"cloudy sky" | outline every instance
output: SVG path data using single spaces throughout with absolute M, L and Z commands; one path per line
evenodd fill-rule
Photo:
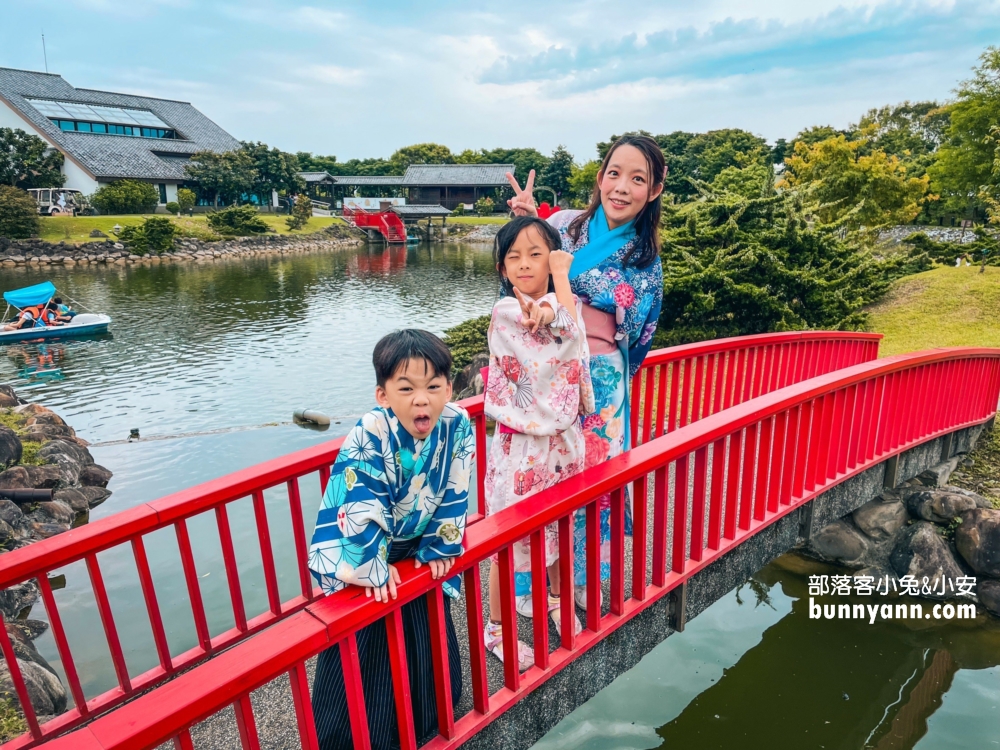
M 742 127 L 774 140 L 813 124 L 847 125 L 870 107 L 906 100 L 947 99 L 986 45 L 1000 42 L 1000 1 L 731 0 L 468 2 L 331 2 L 176 0 L 0 0 L 0 66 L 43 70 L 41 34 L 45 31 L 49 69 L 78 87 L 130 92 L 190 101 L 239 139 L 261 140 L 286 150 L 333 154 L 340 158 L 386 156 L 401 145 L 431 140 L 454 149 L 533 146 L 547 153 L 562 142 L 581 161 L 595 156 L 595 142 L 626 130 L 645 129 L 654 132 Z

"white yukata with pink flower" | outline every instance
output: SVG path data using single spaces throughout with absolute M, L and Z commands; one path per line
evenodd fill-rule
M 587 451 L 580 416 L 595 411 L 594 395 L 590 374 L 589 352 L 580 301 L 576 300 L 577 320 L 558 302 L 553 292 L 536 301 L 548 305 L 556 312 L 553 322 L 532 333 L 521 324 L 521 307 L 514 297 L 502 297 L 494 306 L 488 334 L 490 362 L 485 395 L 485 413 L 498 424 L 488 457 L 485 484 L 487 516 L 492 514 L 584 470 Z M 513 544 L 516 594 L 522 596 L 530 592 L 530 545 L 527 539 Z M 545 529 L 546 565 L 552 565 L 558 558 L 557 523 Z

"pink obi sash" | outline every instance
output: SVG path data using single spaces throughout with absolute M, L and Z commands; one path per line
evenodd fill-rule
M 497 426 L 498 431 L 502 434 L 523 434 L 518 431 L 513 429 L 502 423 L 498 423 Z M 487 385 L 489 368 L 488 366 L 480 370 L 483 381 L 484 391 L 485 392 Z

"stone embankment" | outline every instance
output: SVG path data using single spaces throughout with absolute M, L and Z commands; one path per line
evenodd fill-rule
M 112 475 L 110 471 L 94 462 L 87 445 L 61 417 L 41 405 L 23 402 L 9 386 L 0 387 L 0 491 L 22 489 L 52 490 L 50 501 L 14 501 L 0 496 L 0 555 L 59 534 L 87 522 L 90 509 L 105 501 L 112 494 L 106 487 Z M 49 628 L 46 622 L 30 619 L 30 610 L 39 601 L 40 593 L 35 581 L 31 580 L 0 591 L 0 610 L 33 706 L 40 719 L 64 712 L 67 704 L 66 691 L 54 669 L 38 652 L 33 642 Z M 16 694 L 7 664 L 0 658 L 0 695 L 17 705 Z M 58 578 L 49 581 L 57 589 L 61 582 Z
M 10 240 L 0 236 L 0 268 L 61 265 L 65 266 L 147 264 L 184 261 L 207 261 L 215 259 L 254 256 L 299 254 L 353 247 L 364 243 L 363 236 L 345 226 L 332 225 L 319 232 L 303 235 L 267 235 L 236 238 L 211 242 L 187 237 L 177 238 L 171 250 L 160 255 L 151 254 L 142 256 L 131 253 L 123 244 L 111 240 L 77 245 L 63 242 L 51 243 L 40 239 Z
M 935 242 L 949 243 L 968 244 L 976 241 L 977 237 L 973 229 L 966 229 L 950 227 L 937 227 L 922 225 L 899 225 L 883 231 L 879 233 L 879 241 L 892 244 L 899 244 L 915 233 L 922 233 Z
M 959 601 L 957 579 L 971 576 L 976 578 L 975 594 L 980 607 L 1000 618 L 1000 512 L 988 498 L 948 483 L 951 475 L 961 463 L 972 461 L 966 455 L 959 455 L 936 465 L 898 487 L 886 490 L 882 495 L 814 533 L 802 551 L 809 556 L 853 569 L 854 577 L 871 576 L 877 582 L 884 582 L 890 594 L 901 594 L 906 583 L 915 580 L 919 586 L 919 595 L 924 598 Z

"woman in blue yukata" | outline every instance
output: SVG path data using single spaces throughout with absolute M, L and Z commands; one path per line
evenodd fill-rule
M 325 593 L 334 593 L 352 585 L 365 587 L 366 595 L 385 602 L 395 598 L 399 577 L 393 563 L 414 556 L 416 566 L 429 565 L 433 579 L 444 579 L 462 550 L 475 441 L 468 415 L 461 407 L 448 402 L 452 394 L 450 352 L 439 338 L 425 331 L 403 329 L 380 339 L 373 352 L 378 407 L 365 415 L 344 440 L 324 494 L 309 553 L 309 567 Z M 400 747 L 385 624 L 382 619 L 355 634 L 372 748 Z M 436 734 L 438 723 L 426 596 L 421 596 L 401 607 L 416 739 L 422 744 Z M 334 646 L 319 654 L 312 699 L 320 750 L 354 749 L 339 648 Z M 453 706 L 460 700 L 462 683 L 458 646 L 450 610 L 450 598 L 458 597 L 458 577 L 443 583 Z
M 621 454 L 630 447 L 628 408 L 628 385 L 650 349 L 661 308 L 663 291 L 662 268 L 659 260 L 661 203 L 666 167 L 662 151 L 652 137 L 628 135 L 617 140 L 603 159 L 589 207 L 582 211 L 560 210 L 547 219 L 561 233 L 562 249 L 575 255 L 570 272 L 571 289 L 581 300 L 590 358 L 590 369 L 596 404 L 595 412 L 581 416 L 586 444 L 586 467 L 590 467 Z M 576 604 L 586 607 L 585 536 L 585 513 L 576 513 L 574 577 Z M 601 580 L 610 578 L 610 495 L 600 499 Z M 530 172 L 524 191 L 509 172 L 507 176 L 516 194 L 508 203 L 516 215 L 538 215 L 532 195 L 534 171 Z M 530 596 L 518 599 L 518 612 L 531 617 Z M 631 516 L 625 520 L 630 534 Z

